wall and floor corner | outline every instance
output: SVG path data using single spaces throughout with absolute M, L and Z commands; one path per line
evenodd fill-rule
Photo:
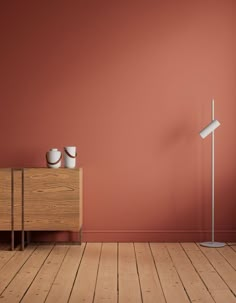
M 215 136 L 215 168 L 216 240 L 235 241 L 236 237 L 236 157 L 235 115 L 236 111 L 236 5 L 234 0 L 167 1 L 163 0 L 155 1 L 81 1 L 15 1 L 0 2 L 0 35 L 1 39 L 0 60 L 0 167 L 30 167 L 45 166 L 45 153 L 49 148 L 76 145 L 78 149 L 78 165 L 84 168 L 84 241 L 201 241 L 210 239 L 211 219 L 211 139 L 201 140 L 198 133 L 211 117 L 211 98 L 215 97 L 215 113 L 221 124 Z M 64 233 L 34 235 L 43 239 L 66 239 L 74 236 Z

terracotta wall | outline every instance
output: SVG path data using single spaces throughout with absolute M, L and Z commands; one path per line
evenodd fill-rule
M 197 132 L 211 120 L 211 98 L 215 97 L 215 115 L 222 124 L 215 134 L 215 171 L 216 235 L 218 240 L 235 241 L 236 223 L 235 217 L 236 211 L 236 128 L 235 124 L 236 98 L 236 2 L 232 0 L 175 0 L 112 1 L 108 0 L 86 1 L 15 1 L 0 2 L 0 161 L 0 167 L 30 167 L 45 166 L 45 153 L 49 148 L 76 145 L 78 149 L 78 164 L 84 168 L 84 241 L 181 241 L 209 239 L 211 224 L 211 144 L 210 137 L 202 141 Z M 67 234 L 40 234 L 44 238 L 67 239 Z

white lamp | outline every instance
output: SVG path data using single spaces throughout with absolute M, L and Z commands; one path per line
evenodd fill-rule
M 221 242 L 215 242 L 214 237 L 214 132 L 216 128 L 220 126 L 220 122 L 219 121 L 214 119 L 214 100 L 212 100 L 212 122 L 208 124 L 205 128 L 201 130 L 200 135 L 203 139 L 207 137 L 210 134 L 212 134 L 212 238 L 210 242 L 204 242 L 200 243 L 201 246 L 210 247 L 214 247 L 216 248 L 225 246 L 225 243 Z

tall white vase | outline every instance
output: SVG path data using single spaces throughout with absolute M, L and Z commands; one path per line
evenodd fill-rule
M 77 155 L 76 148 L 75 146 L 66 146 L 68 147 L 64 147 L 64 166 L 67 168 L 75 168 L 76 166 L 76 159 Z
M 54 148 L 52 149 L 51 149 L 46 153 L 46 157 L 47 165 L 49 168 L 57 168 L 61 167 L 61 163 L 62 155 L 60 151 L 58 149 Z

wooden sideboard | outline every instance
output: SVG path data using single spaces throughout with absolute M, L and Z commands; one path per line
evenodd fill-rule
M 11 230 L 11 246 L 14 250 L 14 231 L 21 231 L 21 245 L 23 251 L 25 240 L 25 232 L 36 231 L 71 231 L 80 233 L 80 243 L 82 236 L 82 169 L 73 169 L 61 168 L 57 169 L 45 168 L 24 168 L 20 169 L 0 169 L 0 230 Z

